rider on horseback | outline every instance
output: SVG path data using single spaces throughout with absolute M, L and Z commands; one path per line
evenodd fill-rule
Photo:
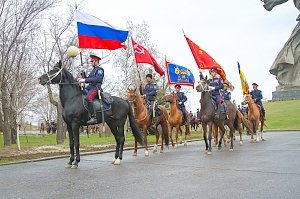
M 211 79 L 208 80 L 209 89 L 212 96 L 215 100 L 216 104 L 216 109 L 217 109 L 215 113 L 215 118 L 218 119 L 219 119 L 219 112 L 221 104 L 220 88 L 221 89 L 223 89 L 224 85 L 223 86 L 222 79 L 219 77 L 217 77 L 217 70 L 213 68 L 209 70 L 210 76 L 211 74 Z
M 183 124 L 186 124 L 187 120 L 186 110 L 185 107 L 184 102 L 188 101 L 187 100 L 187 98 L 184 93 L 185 92 L 181 92 L 181 90 L 180 92 L 181 86 L 178 84 L 175 85 L 176 93 L 176 97 L 179 107 L 179 108 L 183 114 Z
M 85 99 L 88 101 L 88 106 L 89 112 L 91 116 L 90 120 L 86 121 L 88 125 L 92 125 L 98 123 L 93 105 L 93 100 L 97 95 L 99 89 L 101 93 L 102 91 L 102 90 L 101 86 L 103 82 L 104 74 L 104 70 L 101 66 L 100 68 L 99 62 L 101 59 L 101 58 L 93 54 L 91 54 L 90 57 L 91 60 L 90 61 L 93 68 L 93 70 L 89 73 L 88 77 L 87 77 L 77 80 L 81 83 L 89 83 L 87 87 L 85 89 L 87 94 Z
M 262 91 L 257 89 L 258 85 L 257 83 L 252 83 L 253 89 L 250 93 L 251 96 L 255 103 L 260 107 L 262 114 L 264 121 L 265 119 L 265 110 L 264 108 L 261 100 L 263 99 Z
M 231 99 L 231 93 L 232 92 L 228 91 L 229 83 L 225 82 L 223 83 L 224 87 L 222 90 L 222 96 L 224 100 L 230 101 Z M 225 110 L 226 112 L 226 116 L 228 119 L 228 112 L 227 107 L 225 102 L 224 104 L 225 106 L 223 107 L 227 110 Z
M 147 104 L 148 109 L 148 113 L 151 118 L 151 125 L 155 124 L 154 123 L 153 118 L 155 117 L 154 112 L 154 106 L 156 98 L 157 92 L 157 86 L 155 82 L 153 82 L 152 75 L 153 74 L 147 74 L 146 77 L 147 83 L 144 88 L 143 91 L 144 96 Z

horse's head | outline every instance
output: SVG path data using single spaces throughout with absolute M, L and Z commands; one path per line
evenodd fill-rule
M 56 63 L 56 64 L 53 68 L 53 69 L 48 72 L 44 74 L 39 77 L 39 82 L 41 85 L 50 84 L 56 84 L 60 82 L 62 78 L 62 76 L 61 72 L 63 68 L 62 66 L 62 62 L 60 61 Z
M 288 1 L 289 0 L 260 0 L 264 3 L 263 7 L 268 11 L 270 11 L 276 6 L 282 4 Z
M 175 94 L 173 91 L 171 94 L 167 95 L 164 96 L 163 99 L 164 100 L 167 102 L 172 103 L 176 102 L 176 99 Z
M 208 85 L 207 76 L 204 78 L 201 72 L 200 75 L 200 81 L 199 81 L 197 86 L 196 87 L 197 92 L 205 92 L 209 91 Z
M 254 102 L 250 94 L 245 94 L 244 97 L 243 101 L 241 103 L 242 105 L 251 104 L 249 103 L 254 103 Z
M 128 88 L 127 95 L 127 100 L 131 103 L 133 103 L 136 99 L 137 95 L 136 88 L 132 89 L 133 88 Z

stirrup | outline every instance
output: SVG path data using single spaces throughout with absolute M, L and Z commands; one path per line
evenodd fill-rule
M 91 117 L 91 119 L 87 121 L 88 126 L 89 125 L 93 125 L 98 123 L 97 119 L 95 117 Z

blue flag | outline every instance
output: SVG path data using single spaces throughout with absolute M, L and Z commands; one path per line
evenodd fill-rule
M 166 62 L 166 66 L 168 75 L 168 83 L 171 84 L 178 84 L 182 85 L 191 86 L 194 88 L 194 85 L 195 81 L 193 73 L 187 68 L 173 63 Z

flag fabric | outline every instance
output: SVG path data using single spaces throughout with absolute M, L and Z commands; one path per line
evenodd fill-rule
M 243 95 L 248 94 L 249 94 L 249 88 L 248 83 L 245 76 L 243 71 L 241 70 L 239 62 L 237 62 L 238 66 L 238 70 L 239 72 L 240 78 L 242 89 Z
M 193 73 L 187 68 L 183 66 L 178 65 L 173 63 L 166 62 L 167 73 L 168 77 L 168 84 L 178 84 L 182 85 L 191 86 L 194 88 L 194 85 L 195 81 Z
M 157 62 L 153 57 L 148 51 L 148 50 L 144 48 L 144 47 L 137 43 L 132 39 L 132 44 L 134 52 L 136 63 L 147 63 L 153 66 L 156 72 L 161 75 L 162 77 L 165 73 L 163 69 Z
M 217 70 L 217 72 L 223 80 L 226 80 L 226 74 L 222 67 L 207 53 L 196 44 L 192 41 L 185 35 L 184 35 L 192 53 L 197 64 L 199 69 L 211 69 L 213 68 Z
M 80 11 L 76 10 L 77 23 L 78 35 L 79 48 L 102 49 L 114 50 L 119 48 L 126 47 L 122 42 L 125 42 L 128 36 L 128 31 L 124 30 L 120 30 L 115 28 L 109 24 L 96 17 Z

